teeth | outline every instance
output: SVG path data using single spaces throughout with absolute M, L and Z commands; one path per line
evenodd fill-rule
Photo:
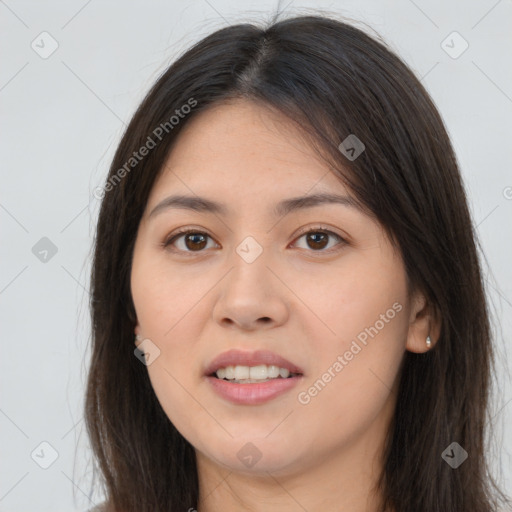
M 280 372 L 280 368 L 276 366 L 272 365 L 267 367 L 267 373 L 269 378 L 276 378 L 279 376 Z
M 263 380 L 271 377 L 270 373 L 267 366 L 265 365 L 258 365 L 260 366 L 250 367 L 249 372 L 250 379 L 257 380 Z M 277 377 L 277 375 L 272 377 L 273 378 Z M 278 367 L 276 371 L 279 371 Z
M 216 372 L 217 378 L 238 381 L 243 381 L 248 383 L 264 381 L 280 377 L 283 378 L 288 378 L 290 374 L 289 370 L 285 368 L 281 368 L 274 365 L 260 365 L 251 367 L 238 365 L 236 366 L 228 366 L 224 368 L 219 368 Z
M 234 370 L 235 380 L 237 380 L 248 379 L 250 375 L 250 371 L 249 367 L 245 366 L 235 366 Z

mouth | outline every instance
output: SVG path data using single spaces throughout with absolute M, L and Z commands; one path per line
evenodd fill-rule
M 222 380 L 246 382 L 250 380 L 254 380 L 258 381 L 282 378 L 284 379 L 303 374 L 303 370 L 299 367 L 285 358 L 273 352 L 265 350 L 249 351 L 245 351 L 233 349 L 222 353 L 210 362 L 204 371 L 204 375 Z
M 247 352 L 235 350 L 231 350 L 220 355 L 209 364 L 204 373 L 207 380 L 212 386 L 214 391 L 223 398 L 235 404 L 256 405 L 275 398 L 295 386 L 305 376 L 300 368 L 281 356 L 268 351 Z
M 208 375 L 210 377 L 238 384 L 249 384 L 266 382 L 277 379 L 288 379 L 302 375 L 302 373 L 291 372 L 288 368 L 271 365 L 262 364 L 255 366 L 235 365 L 237 366 L 230 365 L 220 368 Z

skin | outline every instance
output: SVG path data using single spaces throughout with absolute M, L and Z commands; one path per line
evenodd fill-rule
M 271 210 L 282 199 L 320 192 L 352 195 L 284 117 L 254 103 L 240 100 L 215 105 L 186 124 L 152 190 L 139 228 L 133 255 L 131 289 L 138 321 L 134 332 L 158 347 L 160 353 L 147 368 L 154 391 L 170 420 L 196 450 L 200 489 L 199 512 L 261 511 L 267 512 L 343 510 L 352 512 L 377 511 L 380 494 L 372 491 L 382 466 L 383 442 L 394 412 L 397 384 L 405 351 L 422 352 L 428 350 L 425 340 L 429 333 L 434 344 L 439 332 L 421 294 L 408 292 L 403 260 L 393 248 L 380 223 L 357 208 L 338 204 L 324 204 L 276 218 Z M 217 355 L 232 348 L 272 350 L 302 368 L 305 373 L 299 385 L 275 399 L 260 405 L 235 405 L 217 396 L 203 375 L 204 368 Z M 225 215 L 170 208 L 150 217 L 151 210 L 167 196 L 177 193 L 202 196 L 224 203 L 231 213 Z M 395 303 L 401 308 L 357 353 L 338 373 L 332 367 L 364 329 L 374 325 Z M 165 248 L 162 244 L 181 226 L 210 235 L 199 249 L 184 235 Z M 235 250 L 248 235 L 254 238 L 264 251 L 249 264 Z M 299 402 L 298 393 L 304 393 L 330 369 L 334 377 L 306 404 Z M 260 461 L 248 468 L 236 455 L 250 441 L 262 455 Z M 318 224 L 336 234 L 317 244 L 300 230 L 318 232 Z

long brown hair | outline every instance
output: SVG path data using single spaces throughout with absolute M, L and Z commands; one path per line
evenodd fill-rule
M 243 23 L 218 30 L 191 47 L 163 73 L 136 111 L 116 151 L 105 187 L 97 226 L 91 282 L 92 352 L 85 404 L 86 425 L 109 505 L 118 512 L 184 511 L 197 506 L 199 489 L 194 449 L 173 426 L 161 407 L 152 388 L 146 368 L 134 356 L 133 334 L 136 318 L 130 290 L 131 260 L 138 226 L 151 189 L 179 133 L 190 120 L 215 103 L 235 97 L 254 101 L 283 113 L 298 126 L 360 202 L 382 224 L 401 253 L 411 288 L 421 290 L 442 322 L 441 336 L 433 349 L 424 354 L 405 353 L 394 419 L 389 430 L 380 487 L 383 498 L 382 510 L 401 512 L 491 512 L 504 497 L 494 482 L 486 461 L 486 428 L 493 359 L 489 318 L 471 218 L 456 158 L 442 120 L 426 90 L 403 61 L 382 43 L 349 23 L 321 15 L 294 17 L 270 23 L 263 28 Z M 455 470 L 441 458 L 442 452 L 455 441 L 469 453 L 469 458 Z M 352 133 L 365 144 L 365 151 L 352 162 L 338 147 Z M 149 148 L 144 157 L 133 157 L 143 147 Z

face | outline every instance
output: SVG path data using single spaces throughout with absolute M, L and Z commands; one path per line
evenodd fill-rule
M 408 294 L 404 265 L 379 223 L 352 204 L 353 195 L 305 142 L 286 119 L 254 104 L 240 100 L 211 107 L 185 126 L 150 194 L 137 236 L 133 257 L 131 289 L 137 317 L 136 331 L 149 355 L 147 370 L 157 397 L 169 419 L 196 450 L 199 460 L 236 471 L 284 474 L 303 470 L 327 459 L 362 456 L 357 447 L 379 446 L 393 413 L 396 385 L 405 349 L 420 351 L 421 326 L 418 322 L 421 298 Z M 325 194 L 340 196 L 339 202 L 287 202 L 293 198 Z M 177 195 L 219 203 L 216 210 L 208 202 L 194 208 L 192 202 L 177 204 L 165 199 Z M 210 375 L 218 368 L 234 367 L 235 382 Z M 285 380 L 287 365 L 293 376 Z M 274 379 L 276 368 L 284 375 Z M 243 379 L 262 378 L 261 383 Z

